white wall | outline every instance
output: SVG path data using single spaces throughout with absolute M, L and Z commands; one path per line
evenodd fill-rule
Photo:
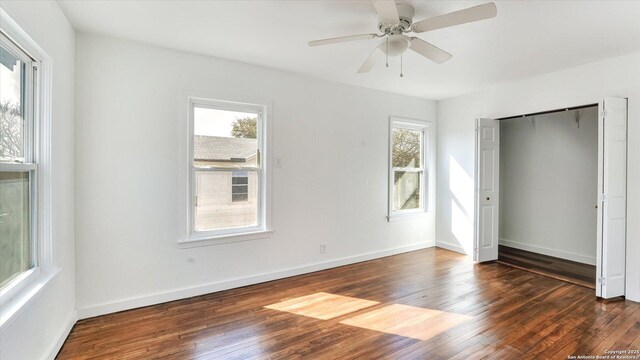
M 431 212 L 426 218 L 388 223 L 385 218 L 387 207 L 388 117 L 394 115 L 435 121 L 435 102 L 303 77 L 280 71 L 169 50 L 92 35 L 77 34 L 76 121 L 77 297 L 79 316 L 84 317 L 212 291 L 411 249 L 434 245 L 436 216 Z M 218 99 L 270 105 L 272 154 L 281 158 L 282 168 L 273 168 L 272 181 L 273 238 L 186 249 L 179 248 L 181 216 L 179 178 L 182 110 L 181 93 L 183 89 L 206 92 Z M 327 243 L 328 253 L 319 254 L 320 243 Z
M 640 222 L 634 219 L 640 219 L 640 131 L 640 56 L 640 52 L 588 64 L 516 82 L 506 84 L 482 91 L 438 102 L 438 164 L 437 215 L 437 245 L 471 253 L 473 248 L 474 190 L 473 178 L 474 170 L 474 119 L 478 117 L 496 118 L 598 102 L 603 96 L 616 96 L 629 98 L 628 169 L 628 213 L 627 242 L 627 298 L 640 301 Z
M 520 249 L 594 265 L 596 264 L 596 208 L 597 198 L 598 106 L 586 109 L 505 120 L 500 122 L 500 244 Z M 578 113 L 579 122 L 575 121 Z
M 13 360 L 46 358 L 55 353 L 75 321 L 74 190 L 74 31 L 55 1 L 11 1 L 3 0 L 0 5 L 38 44 L 53 60 L 52 115 L 52 227 L 54 262 L 60 269 L 56 276 L 26 305 L 9 326 L 3 329 L 0 335 L 0 358 Z

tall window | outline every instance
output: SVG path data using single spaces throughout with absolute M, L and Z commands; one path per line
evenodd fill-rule
M 263 119 L 264 107 L 256 105 L 241 104 L 199 99 L 191 99 L 192 139 L 192 154 L 191 165 L 192 186 L 191 233 L 199 237 L 222 236 L 264 230 L 264 174 L 261 159 L 263 152 Z
M 5 289 L 37 265 L 36 232 L 36 183 L 38 176 L 34 114 L 35 63 L 33 59 L 0 33 L 0 289 Z
M 426 198 L 425 194 L 427 174 L 425 162 L 428 123 L 408 119 L 392 118 L 390 129 L 390 141 L 389 208 L 389 216 L 424 212 L 426 208 Z

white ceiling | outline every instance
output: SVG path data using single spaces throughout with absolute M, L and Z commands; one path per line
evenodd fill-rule
M 410 51 L 404 58 L 404 78 L 399 78 L 399 58 L 392 58 L 388 70 L 381 61 L 369 74 L 355 74 L 358 67 L 381 40 L 377 39 L 310 48 L 306 45 L 309 40 L 336 36 L 376 32 L 375 12 L 369 1 L 316 1 L 300 0 L 278 1 L 259 0 L 251 1 L 80 1 L 58 0 L 75 29 L 81 32 L 96 33 L 191 52 L 281 69 L 343 83 L 434 99 L 441 99 L 474 91 L 501 83 L 528 77 L 640 50 L 640 1 L 497 1 L 498 18 L 423 33 L 418 36 L 455 55 L 449 62 L 438 65 Z M 415 21 L 479 4 L 487 1 L 432 1 L 402 0 L 415 8 Z

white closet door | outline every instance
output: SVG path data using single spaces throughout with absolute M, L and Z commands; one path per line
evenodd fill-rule
M 475 243 L 474 260 L 479 262 L 497 260 L 498 255 L 499 177 L 499 121 L 492 119 L 477 119 L 476 128 L 476 200 Z
M 599 120 L 599 179 L 598 183 L 599 197 L 597 233 L 598 233 L 597 266 L 597 275 L 596 294 L 604 299 L 625 295 L 626 212 L 627 132 L 627 100 L 619 98 L 606 98 L 600 103 Z

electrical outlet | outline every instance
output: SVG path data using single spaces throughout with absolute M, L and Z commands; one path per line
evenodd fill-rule
M 325 243 L 321 243 L 320 246 L 320 253 L 325 254 L 327 251 L 327 244 Z

